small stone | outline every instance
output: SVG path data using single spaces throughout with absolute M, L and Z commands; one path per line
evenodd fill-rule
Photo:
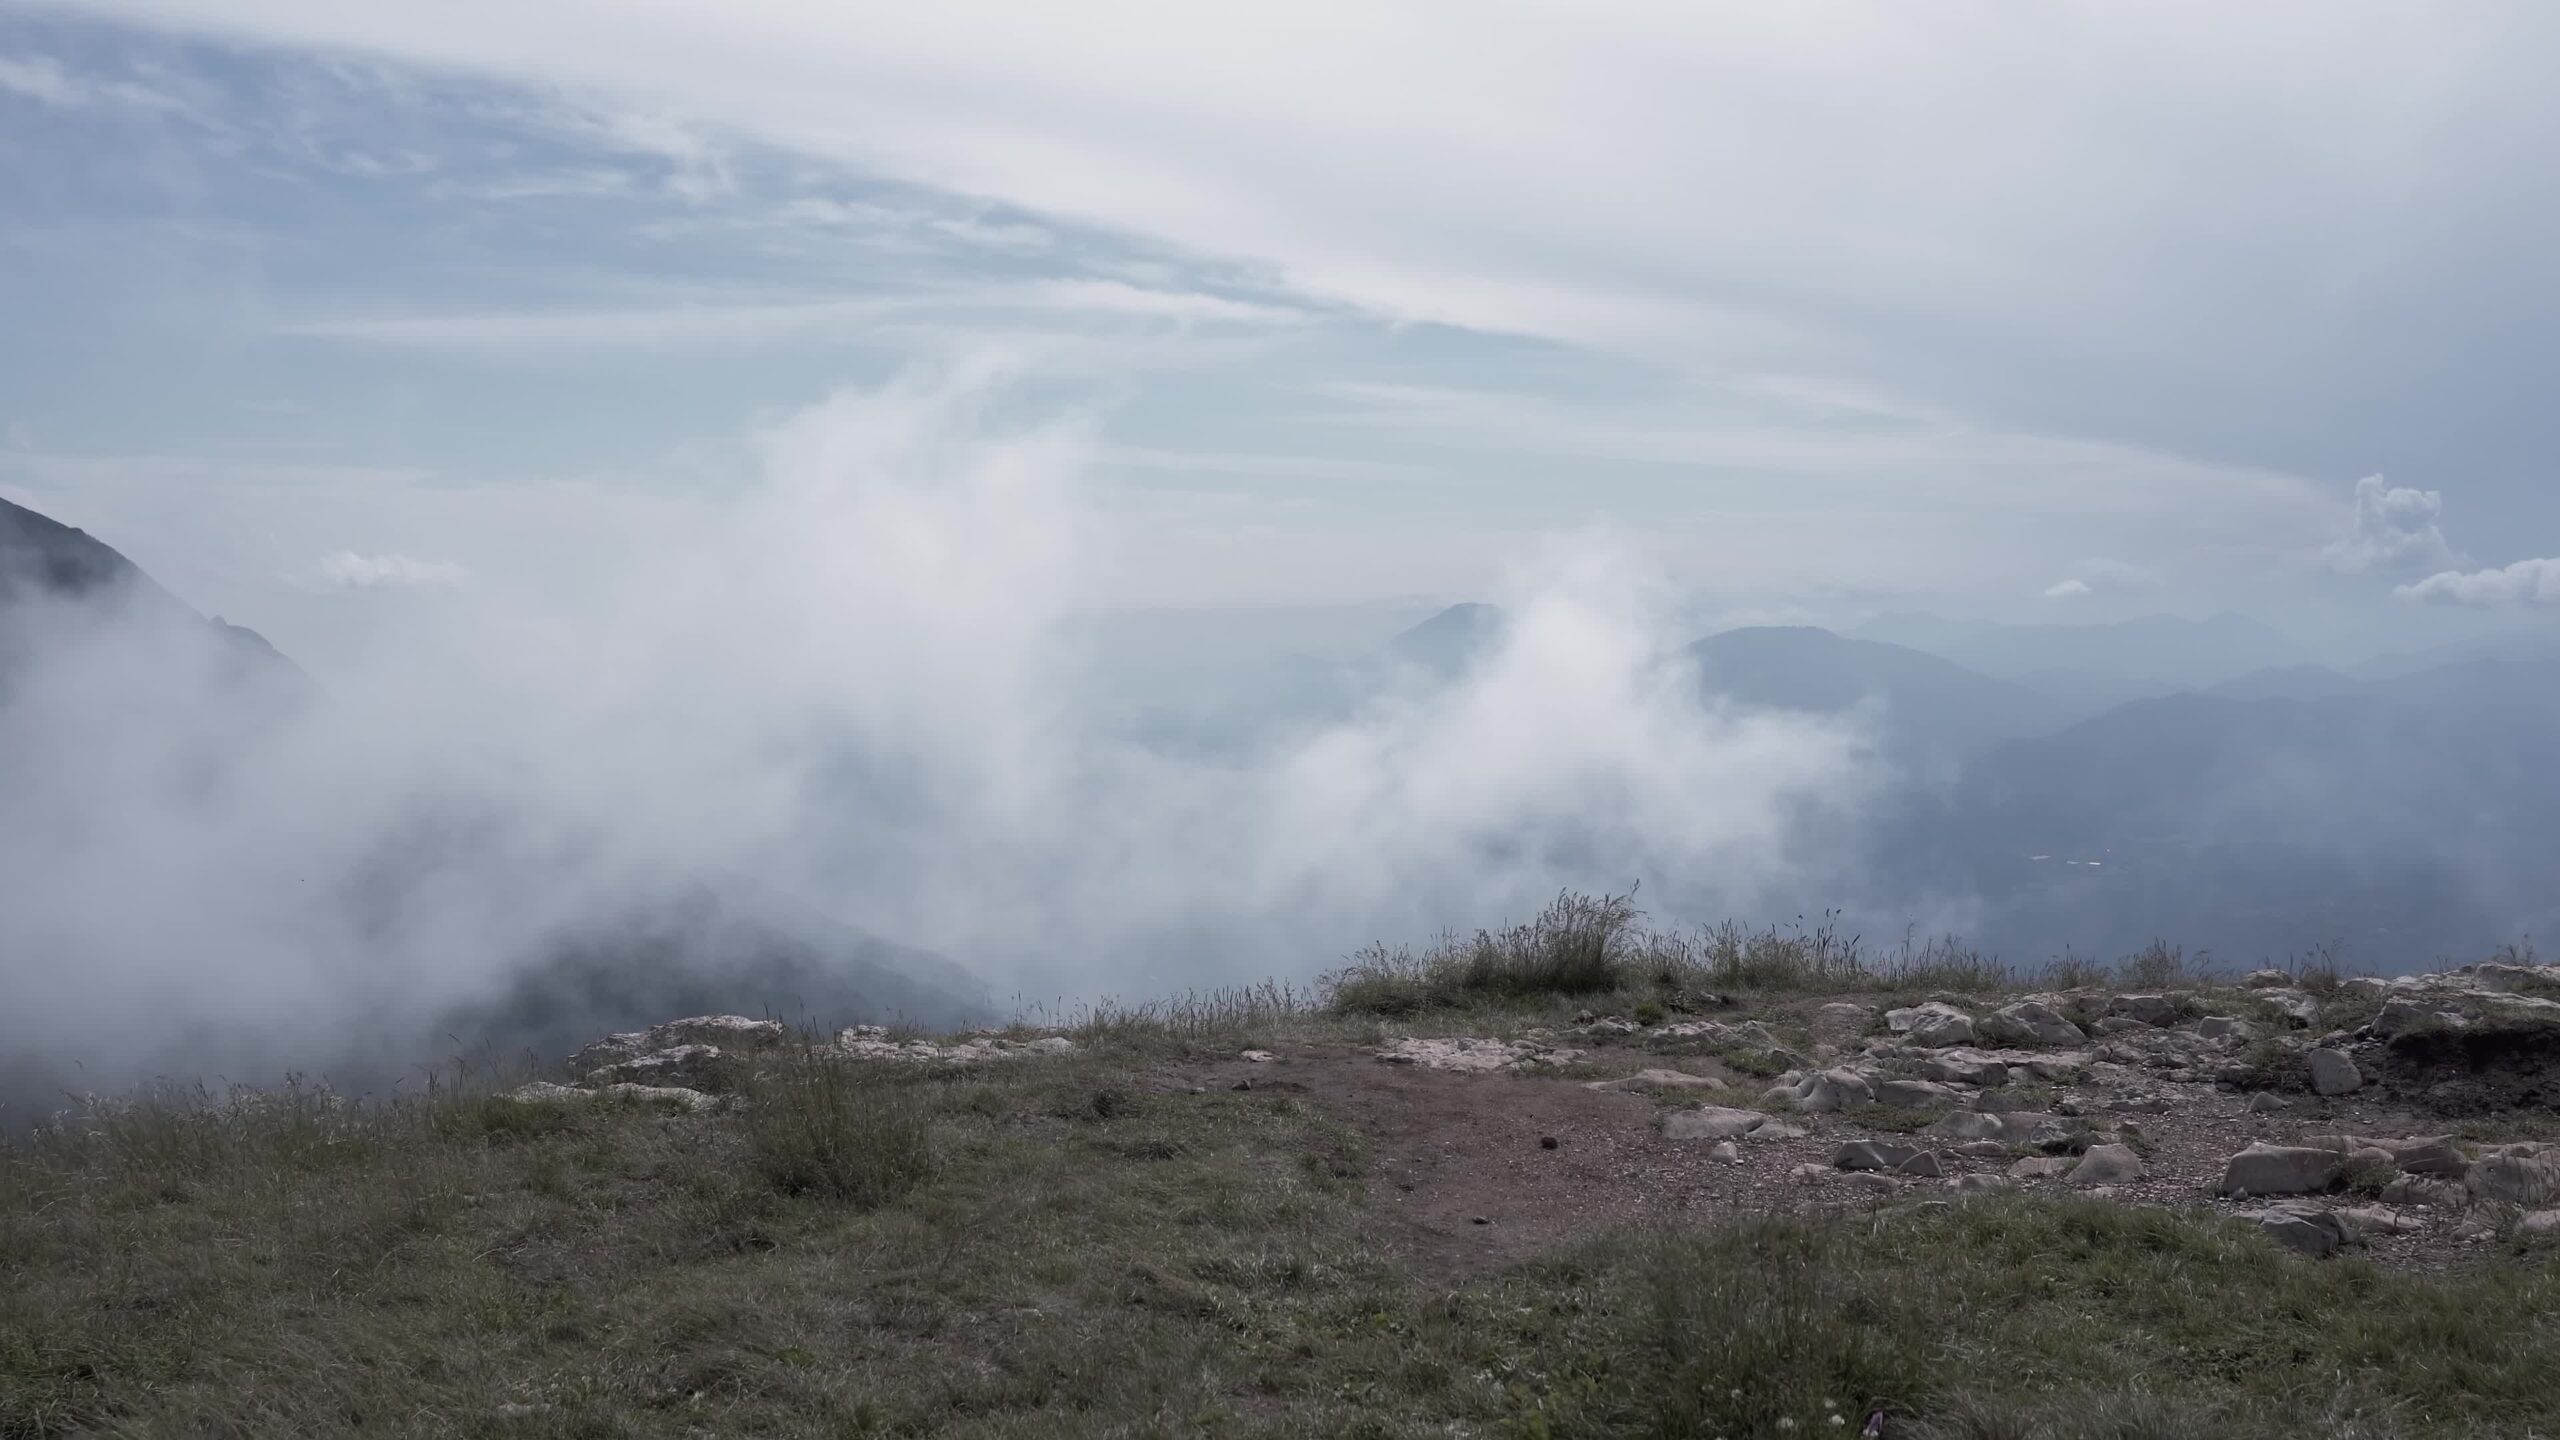
M 2403 1215 L 2390 1206 L 2345 1207 L 2336 1212 L 2349 1234 L 2359 1239 L 2414 1234 L 2424 1229 L 2423 1223 L 2414 1217 Z
M 1709 1152 L 1709 1159 L 1722 1163 L 1740 1164 L 1742 1157 L 1738 1146 L 1732 1140 L 1723 1140 L 1715 1143 Z
M 1491 1223 L 1490 1218 L 1486 1216 L 1479 1215 L 1472 1218 L 1471 1223 L 1478 1226 L 1486 1226 Z
M 1541 1137 L 1539 1143 L 1541 1149 L 1553 1151 L 1559 1148 L 1559 1141 L 1557 1137 L 1549 1135 Z
M 1713 1077 L 1701 1076 L 1666 1068 L 1648 1068 L 1618 1079 L 1587 1082 L 1587 1088 L 1600 1091 L 1659 1092 L 1685 1090 L 1724 1089 L 1724 1082 Z
M 2349 1238 L 2344 1224 L 2328 1212 L 2284 1209 L 2272 1209 L 2246 1213 L 2243 1217 L 2257 1223 L 2262 1232 L 2278 1243 L 2312 1257 L 2326 1256 L 2341 1247 Z
M 2363 1077 L 2351 1058 L 2342 1051 L 2332 1048 L 2323 1047 L 2309 1051 L 2307 1057 L 2313 1090 L 2321 1096 L 2336 1096 L 2352 1093 L 2363 1085 Z
M 2175 1024 L 2180 1017 L 2180 1006 L 2168 997 L 2154 994 L 2117 995 L 2109 1004 L 2108 1011 L 2110 1015 L 2132 1019 L 2145 1026 L 2164 1027 Z
M 1873 1086 L 1876 1103 L 1894 1108 L 1925 1109 L 1956 1105 L 1963 1097 L 1944 1084 L 1922 1080 L 1885 1080 Z
M 1889 1029 L 1896 1034 L 1903 1035 L 1910 1044 L 1926 1048 L 1943 1048 L 1974 1043 L 1976 1036 L 1973 1018 L 1962 1010 L 1943 1002 L 1931 1001 L 1918 1006 L 1886 1011 L 1885 1019 Z
M 2090 1147 L 2066 1177 L 2071 1183 L 2083 1185 L 2119 1185 L 2142 1179 L 2147 1173 L 2147 1167 L 2141 1156 L 2128 1146 L 2119 1144 L 2102 1144 Z
M 1835 1154 L 1833 1164 L 1838 1169 L 1854 1171 L 1892 1171 L 1934 1177 L 1943 1173 L 1943 1165 L 1936 1152 L 1882 1140 L 1857 1140 L 1844 1143 Z
M 2028 1000 L 2002 1007 L 1983 1019 L 1978 1028 L 1986 1039 L 2005 1045 L 2036 1046 L 2068 1046 L 2083 1043 L 2087 1037 L 2080 1027 L 2043 1002 Z
M 1760 1129 L 1771 1119 L 1762 1112 L 1713 1106 L 1701 1106 L 1694 1109 L 1670 1112 L 1663 1117 L 1662 1128 L 1666 1139 L 1720 1141 L 1736 1139 Z
M 2217 1189 L 2227 1195 L 2294 1195 L 2326 1190 L 2335 1184 L 2344 1166 L 2344 1156 L 2334 1150 L 2311 1147 L 2280 1146 L 2256 1142 L 2226 1161 L 2226 1169 Z

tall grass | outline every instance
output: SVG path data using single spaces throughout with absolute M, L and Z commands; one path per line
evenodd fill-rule
M 907 1193 L 933 1173 L 936 1164 L 932 1111 L 920 1079 L 847 1059 L 811 1036 L 776 1051 L 745 1077 L 743 1087 L 748 1145 L 756 1169 L 774 1189 L 785 1194 L 821 1196 L 859 1208 L 875 1208 Z
M 1733 923 L 1688 934 L 1648 929 L 1632 894 L 1594 897 L 1567 891 L 1529 923 L 1447 940 L 1428 951 L 1372 946 L 1320 981 L 1321 1002 L 1334 1013 L 1404 1017 L 1432 1010 L 1523 1000 L 1642 996 L 1674 1002 L 1723 991 L 1832 993 L 1855 990 L 1998 990 L 2017 983 L 2001 964 L 1949 940 L 1905 941 L 1892 952 L 1871 953 L 1833 917 L 1753 931 Z

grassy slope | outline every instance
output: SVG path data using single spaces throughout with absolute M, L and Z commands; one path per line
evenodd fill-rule
M 2090 1202 L 1981 1201 L 1830 1220 L 1781 1216 L 1712 1232 L 1597 1235 L 1578 1251 L 1448 1289 L 1409 1274 L 1366 1212 L 1360 1138 L 1292 1096 L 1168 1084 L 1165 1063 L 1184 1054 L 1375 1030 L 1379 1022 L 1261 1005 L 1095 1023 L 1074 1058 L 939 1075 L 793 1060 L 725 1113 L 697 1117 L 611 1103 L 555 1109 L 460 1092 L 363 1107 L 292 1093 L 229 1106 L 166 1100 L 0 1151 L 0 1436 L 119 1435 L 1594 1435 L 1854 1434 L 1869 1403 L 1890 1408 L 1896 1437 L 2560 1435 L 2560 1269 L 2547 1256 L 2446 1280 L 2293 1259 L 2243 1226 Z M 1521 1010 L 1571 1006 L 1570 996 L 1519 994 Z M 1611 972 L 1592 983 L 1646 987 L 1644 974 Z

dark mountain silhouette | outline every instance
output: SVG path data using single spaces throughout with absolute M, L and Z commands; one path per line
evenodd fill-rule
M 161 626 L 175 634 L 200 629 L 229 664 L 230 678 L 304 679 L 301 670 L 256 631 L 199 615 L 116 550 L 82 531 L 0 498 L 0 669 L 42 637 L 20 628 L 47 624 L 32 613 L 47 607 L 74 607 L 92 613 L 112 612 L 121 620 Z

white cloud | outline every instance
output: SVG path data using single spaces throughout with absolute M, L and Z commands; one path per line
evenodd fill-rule
M 1118 561 L 1112 520 L 1081 493 L 1093 422 L 1076 410 L 990 423 L 1011 387 L 981 370 L 836 396 L 763 432 L 758 475 L 742 490 L 681 495 L 603 571 L 528 597 L 481 585 L 438 607 L 394 607 L 383 640 L 291 715 L 238 716 L 209 688 L 201 705 L 111 703 L 183 681 L 152 636 L 86 635 L 48 651 L 0 702 L 0 867 L 29 903 L 0 906 L 0 1046 L 95 1039 L 102 1082 L 185 1065 L 198 1034 L 243 1033 L 266 1072 L 493 993 L 544 937 L 681 875 L 746 875 L 835 917 L 970 961 L 1008 994 L 1086 996 L 1312 973 L 1359 943 L 1528 911 L 1563 885 L 1643 885 L 1684 920 L 1744 907 L 1807 860 L 1800 827 L 1854 799 L 1873 778 L 1866 738 L 1841 722 L 1715 708 L 1662 656 L 1690 633 L 1662 622 L 1660 579 L 1605 539 L 1584 536 L 1523 560 L 1498 598 L 1516 621 L 1477 675 L 1446 689 L 1386 692 L 1236 759 L 1192 760 L 1136 746 L 1077 704 L 1089 660 L 1072 641 L 1075 619 Z M 334 566 L 353 579 L 434 574 L 434 562 L 348 555 Z
M 400 554 L 365 555 L 341 550 L 324 558 L 319 567 L 320 576 L 330 585 L 347 589 L 423 588 L 462 586 L 470 581 L 470 570 L 454 562 L 423 560 Z
M 2086 598 L 2099 594 L 2132 594 L 2156 589 L 2163 583 L 2160 574 L 2148 568 L 2098 556 L 2083 563 L 2075 574 L 2049 587 L 2042 592 L 2045 599 L 2066 600 Z
M 2530 605 L 2560 605 L 2560 557 L 2522 560 L 2501 568 L 2472 572 L 2446 571 L 2395 589 L 2395 597 L 2405 601 L 2495 608 Z
M 588 121 L 721 189 L 718 133 L 735 133 L 915 182 L 1164 239 L 1196 253 L 1267 259 L 1301 285 L 1396 314 L 1636 348 L 1685 359 L 1786 345 L 1888 366 L 1906 382 L 1947 368 L 1930 339 L 2009 335 L 2058 360 L 2093 351 L 2180 369 L 2249 362 L 2313 315 L 2358 304 L 2379 278 L 2441 274 L 2447 211 L 2501 202 L 2513 187 L 2473 185 L 2538 160 L 2552 100 L 2536 82 L 2554 18 L 2541 6 L 2470 6 L 2448 16 L 2377 5 L 2050 7 L 2025 15 L 1984 3 L 1929 16 L 1877 4 L 1484 7 L 1443 0 L 1391 7 L 1337 0 L 1239 13 L 1120 0 L 1068 9 L 971 0 L 929 6 L 766 0 L 637 11 L 609 0 L 455 0 L 432 7 L 342 5 L 331 0 L 105 0 L 102 8 L 162 23 L 473 71 L 629 106 L 647 121 Z M 1893 354 L 1875 348 L 1876 329 L 1904 329 Z M 2389 102 L 2339 107 L 2338 94 L 2388 95 Z M 2245 195 L 2250 225 L 2217 223 Z
M 2440 523 L 2443 505 L 2441 492 L 2391 486 L 2377 474 L 2357 481 L 2349 530 L 2325 548 L 2324 555 L 2332 569 L 2344 574 L 2385 573 L 2441 570 L 2461 564 L 2461 556 L 2448 544 Z

